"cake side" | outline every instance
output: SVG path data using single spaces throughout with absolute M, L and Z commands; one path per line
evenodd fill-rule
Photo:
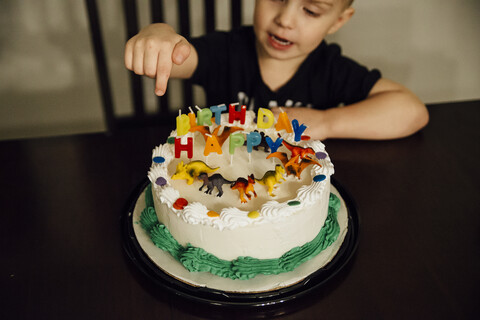
M 208 272 L 225 278 L 247 280 L 255 277 L 260 274 L 265 275 L 278 274 L 295 270 L 298 266 L 314 257 L 334 243 L 339 235 L 341 228 L 337 220 L 337 215 L 341 206 L 341 202 L 339 198 L 332 193 L 329 200 L 329 205 L 327 217 L 324 225 L 314 239 L 300 247 L 293 248 L 277 259 L 258 259 L 250 257 L 240 257 L 230 261 L 221 259 L 207 252 L 201 248 L 194 247 L 190 245 L 182 246 L 176 241 L 165 226 L 158 221 L 153 204 L 153 197 L 151 191 L 151 184 L 146 189 L 145 203 L 146 207 L 142 212 L 140 216 L 140 222 L 143 228 L 148 234 L 155 245 L 159 248 L 167 252 L 186 268 L 189 272 Z
M 255 221 L 248 217 L 248 212 L 242 212 L 237 208 L 237 214 L 254 221 L 247 221 L 248 225 L 231 229 L 219 229 L 212 226 L 216 223 L 219 224 L 221 217 L 208 217 L 208 209 L 200 205 L 193 205 L 187 209 L 196 210 L 196 207 L 204 211 L 205 218 L 210 220 L 208 224 L 197 223 L 196 224 L 189 223 L 184 220 L 184 213 L 178 213 L 178 211 L 159 201 L 155 201 L 155 208 L 158 218 L 170 231 L 175 238 L 182 245 L 190 244 L 194 246 L 200 247 L 222 259 L 231 260 L 240 256 L 250 256 L 255 258 L 267 259 L 267 258 L 277 258 L 295 246 L 300 246 L 313 239 L 324 224 L 327 215 L 329 196 L 330 195 L 329 180 L 325 181 L 325 187 L 320 198 L 314 204 L 302 208 L 292 208 L 288 203 L 276 204 L 276 207 L 286 209 L 289 216 L 283 217 L 279 214 L 278 217 L 274 218 L 275 213 L 279 211 L 275 210 L 275 205 L 272 205 L 263 211 L 278 211 L 274 213 L 269 212 L 270 216 L 264 215 L 264 219 Z M 223 218 L 228 221 L 227 212 Z M 294 198 L 292 201 L 299 201 Z

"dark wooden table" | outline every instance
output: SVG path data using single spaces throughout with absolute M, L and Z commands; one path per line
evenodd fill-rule
M 185 300 L 149 283 L 123 252 L 120 220 L 126 201 L 134 189 L 145 177 L 150 164 L 151 149 L 164 141 L 171 128 L 143 128 L 112 135 L 98 134 L 0 142 L 0 198 L 1 298 L 0 319 L 189 319 L 256 318 L 313 319 L 323 318 L 338 319 L 458 319 L 479 318 L 480 306 L 480 101 L 449 103 L 429 106 L 431 120 L 427 128 L 408 138 L 392 141 L 327 140 L 326 145 L 336 168 L 335 176 L 354 198 L 361 219 L 359 245 L 354 258 L 333 280 L 304 297 L 272 307 L 254 308 L 213 307 Z

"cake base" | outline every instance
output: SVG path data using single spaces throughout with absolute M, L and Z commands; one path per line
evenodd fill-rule
M 357 246 L 358 240 L 358 216 L 353 201 L 339 183 L 332 179 L 332 193 L 336 194 L 341 200 L 341 207 L 337 217 L 340 227 L 340 234 L 334 243 L 315 257 L 301 265 L 293 271 L 276 275 L 259 275 L 252 279 L 246 280 L 234 280 L 220 277 L 204 272 L 189 272 L 168 253 L 156 247 L 138 222 L 142 211 L 145 206 L 145 188 L 150 182 L 145 180 L 133 194 L 129 201 L 127 210 L 122 216 L 122 226 L 125 250 L 137 268 L 148 277 L 150 281 L 178 295 L 201 302 L 230 305 L 268 305 L 293 299 L 300 296 L 325 283 L 341 270 L 351 258 Z

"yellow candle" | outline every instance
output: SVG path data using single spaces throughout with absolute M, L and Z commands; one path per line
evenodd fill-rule
M 177 135 L 180 136 L 184 135 L 188 133 L 190 128 L 190 120 L 188 116 L 179 112 L 180 114 L 176 118 L 177 131 Z
M 259 108 L 258 110 L 257 117 L 257 127 L 261 129 L 267 129 L 271 127 L 273 125 L 274 121 L 274 116 L 272 111 L 268 109 L 263 108 Z M 265 121 L 265 118 L 267 118 L 267 121 Z

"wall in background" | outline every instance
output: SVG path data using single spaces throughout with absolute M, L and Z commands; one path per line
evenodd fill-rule
M 43 1 L 23 0 L 1 0 L 0 5 L 0 139 L 40 136 L 82 132 L 102 131 L 104 127 L 91 50 L 86 16 L 83 1 L 71 0 L 47 0 Z
M 105 129 L 91 46 L 84 2 L 79 0 L 1 0 L 0 5 L 0 139 L 9 139 L 103 131 Z M 422 1 L 410 0 L 355 0 L 356 14 L 346 26 L 326 40 L 341 43 L 345 55 L 352 57 L 370 68 L 379 68 L 384 76 L 404 84 L 418 94 L 423 101 L 427 103 L 480 98 L 480 43 L 477 39 L 480 28 L 480 0 L 426 0 Z M 112 86 L 116 111 L 120 114 L 128 114 L 132 109 L 128 86 L 128 72 L 123 66 L 124 24 L 120 0 L 103 0 L 99 2 L 104 38 L 107 42 L 107 58 L 113 79 Z M 200 35 L 205 31 L 200 27 L 203 13 L 198 1 L 191 0 L 192 35 Z M 217 0 L 217 25 L 222 29 L 229 29 L 228 1 Z M 152 80 L 144 79 L 149 111 L 155 113 L 155 100 Z M 168 93 L 174 100 L 172 108 L 184 106 L 178 94 L 178 81 L 170 81 Z M 167 22 L 176 26 L 176 1 L 166 1 Z M 254 0 L 244 0 L 243 7 L 244 24 L 251 24 Z M 148 1 L 139 1 L 141 26 L 149 23 Z M 195 97 L 198 104 L 203 105 L 204 97 L 201 89 L 196 88 Z

